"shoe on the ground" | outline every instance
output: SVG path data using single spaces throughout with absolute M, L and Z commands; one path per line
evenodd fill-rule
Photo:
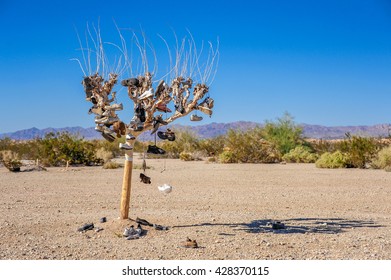
M 186 241 L 182 243 L 182 246 L 186 248 L 198 248 L 198 244 L 197 244 L 196 240 L 192 240 L 189 238 L 188 237 Z
M 116 104 L 108 105 L 103 108 L 106 110 L 113 110 L 118 111 L 123 110 L 123 105 L 121 102 L 120 104 Z
M 100 217 L 100 223 L 104 223 L 107 222 L 107 218 L 106 217 L 102 217 L 101 219 Z
M 151 87 L 150 89 L 146 91 L 141 95 L 140 95 L 138 99 L 141 100 L 147 99 L 148 98 L 153 97 L 153 90 Z
M 147 153 L 158 154 L 165 154 L 166 152 L 162 149 L 160 148 L 155 145 L 148 145 Z
M 123 234 L 124 237 L 126 237 L 137 234 L 136 230 L 135 230 L 133 225 L 128 228 L 125 228 Z
M 119 143 L 119 148 L 123 150 L 131 150 L 134 148 L 126 143 Z
M 153 224 L 154 229 L 157 230 L 169 230 L 169 227 L 168 226 L 164 226 L 156 224 Z
M 85 231 L 94 229 L 94 224 L 92 223 L 89 223 L 85 224 L 77 230 L 80 232 L 84 232 Z
M 162 186 L 158 186 L 158 189 L 160 192 L 168 194 L 169 193 L 172 191 L 172 186 L 171 186 L 167 184 L 163 184 Z
M 136 78 L 130 78 L 128 79 L 122 80 L 121 83 L 122 86 L 133 86 L 137 87 L 139 84 L 139 80 Z
M 193 121 L 200 121 L 204 118 L 201 116 L 199 116 L 195 114 L 193 114 L 190 116 L 190 120 Z
M 278 221 L 273 223 L 272 224 L 272 229 L 275 230 L 285 229 L 285 224 Z
M 151 178 L 142 173 L 140 173 L 140 177 L 141 181 L 142 182 L 146 184 L 151 184 Z
M 152 227 L 154 225 L 152 224 L 146 220 L 144 219 L 138 218 L 137 216 L 136 221 L 136 223 L 143 225 Z

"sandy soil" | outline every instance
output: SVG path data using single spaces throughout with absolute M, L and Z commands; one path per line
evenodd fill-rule
M 105 170 L 100 167 L 79 167 L 66 171 L 60 168 L 49 168 L 48 171 L 12 173 L 0 167 L 0 259 L 274 259 L 391 259 L 391 173 L 380 170 L 361 170 L 355 169 L 333 170 L 318 169 L 312 164 L 260 165 L 250 164 L 228 165 L 166 160 L 166 171 L 161 172 L 165 162 L 160 159 L 146 161 L 153 168 L 146 171 L 152 178 L 152 185 L 142 184 L 138 178 L 140 170 L 133 171 L 130 218 L 140 217 L 154 223 L 172 227 L 167 231 L 158 231 L 150 227 L 144 227 L 147 231 L 145 236 L 136 240 L 127 240 L 121 236 L 125 226 L 136 224 L 132 221 L 122 221 L 118 219 L 123 169 Z M 87 222 L 92 222 L 104 231 L 79 233 L 77 229 Z M 196 239 L 200 248 L 194 249 L 184 248 L 179 245 L 188 238 Z M 174 187 L 172 193 L 165 195 L 158 191 L 157 186 L 167 182 Z M 285 229 L 273 230 L 268 222 L 280 221 L 286 225 Z M 107 223 L 99 223 L 100 217 L 107 217 Z M 140 159 L 135 157 L 136 163 L 141 163 Z

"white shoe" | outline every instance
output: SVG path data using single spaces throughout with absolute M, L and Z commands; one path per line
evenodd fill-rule
M 125 150 L 131 150 L 134 148 L 126 143 L 119 143 L 119 148 Z
M 153 88 L 150 88 L 150 89 L 146 91 L 140 96 L 139 97 L 138 99 L 141 100 L 152 97 L 154 95 L 153 92 Z
M 161 186 L 158 186 L 158 189 L 159 191 L 167 194 L 171 192 L 172 190 L 172 186 L 165 184 Z

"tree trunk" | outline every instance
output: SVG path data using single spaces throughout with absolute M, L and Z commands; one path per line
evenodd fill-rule
M 121 215 L 121 219 L 128 219 L 129 215 L 130 196 L 131 192 L 131 181 L 132 177 L 133 161 L 133 151 L 130 151 L 126 153 L 125 157 L 125 161 L 124 172 L 122 189 L 121 200 L 120 211 Z

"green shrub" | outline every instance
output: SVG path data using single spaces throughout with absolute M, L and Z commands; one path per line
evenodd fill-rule
M 348 167 L 365 168 L 367 164 L 372 162 L 377 153 L 379 149 L 377 142 L 374 138 L 368 138 L 356 136 L 351 137 L 348 133 L 348 139 L 340 142 L 339 144 L 341 152 L 348 154 L 349 160 Z
M 225 150 L 219 155 L 219 159 L 220 163 L 236 163 L 237 161 L 233 152 L 229 150 Z
M 274 145 L 278 150 L 281 155 L 284 155 L 297 146 L 303 142 L 302 137 L 302 128 L 296 125 L 292 117 L 289 113 L 285 113 L 282 117 L 277 119 L 277 122 L 266 121 L 266 124 L 262 132 L 263 138 Z
M 382 169 L 391 168 L 391 145 L 380 150 L 376 156 L 372 163 L 372 167 L 375 168 Z
M 316 162 L 316 167 L 321 168 L 345 168 L 349 166 L 349 160 L 350 162 L 349 156 L 339 151 L 335 151 L 337 152 L 331 153 L 327 152 L 321 155 L 319 159 Z
M 287 162 L 302 163 L 313 163 L 319 158 L 316 154 L 311 152 L 310 148 L 309 148 L 305 146 L 297 146 L 288 153 L 281 158 Z

